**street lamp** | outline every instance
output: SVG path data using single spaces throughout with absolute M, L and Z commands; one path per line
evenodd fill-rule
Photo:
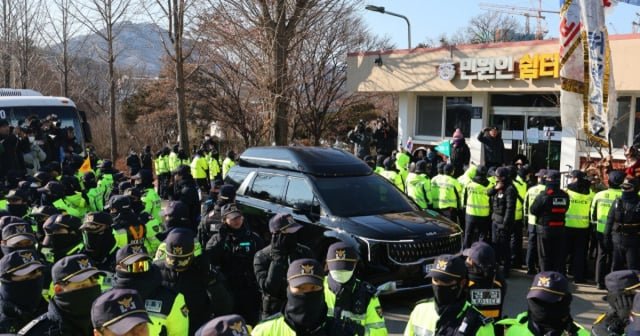
M 368 10 L 381 13 L 390 15 L 402 18 L 406 21 L 408 28 L 408 48 L 411 49 L 411 30 L 410 23 L 407 17 L 406 16 L 395 13 L 388 11 L 385 10 L 385 7 L 381 6 L 367 5 L 364 9 Z

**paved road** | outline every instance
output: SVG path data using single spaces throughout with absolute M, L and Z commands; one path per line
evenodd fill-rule
M 606 294 L 606 291 L 599 290 L 593 285 L 581 285 L 573 288 L 574 296 L 571 309 L 575 320 L 582 325 L 590 330 L 591 324 L 600 313 L 606 310 L 607 304 L 602 300 L 602 296 Z M 402 335 L 410 312 L 415 302 L 425 297 L 428 293 L 416 293 L 411 296 L 406 295 L 395 297 L 383 298 L 383 305 L 387 327 L 391 335 Z M 508 316 L 514 316 L 526 309 L 526 294 L 530 285 L 532 280 L 532 276 L 528 276 L 524 271 L 512 271 L 512 276 L 507 280 L 508 284 L 508 289 L 506 300 L 505 314 Z

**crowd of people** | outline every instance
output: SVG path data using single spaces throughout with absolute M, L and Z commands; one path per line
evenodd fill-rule
M 35 156 L 38 166 L 2 165 L 0 207 L 0 333 L 27 335 L 373 335 L 388 335 L 378 288 L 358 278 L 359 250 L 346 242 L 335 242 L 325 251 L 314 251 L 299 240 L 298 233 L 303 226 L 286 213 L 277 213 L 269 220 L 268 237 L 256 233 L 235 202 L 235 186 L 222 182 L 237 158 L 231 150 L 221 162 L 215 143 L 206 137 L 190 158 L 178 145 L 153 152 L 148 145 L 139 154 L 131 150 L 126 160 L 127 172 L 118 171 L 111 161 L 98 158 L 93 150 L 78 158 L 76 146 L 66 144 L 72 139 L 73 129 L 55 143 L 57 159 Z M 572 320 L 570 279 L 578 283 L 588 280 L 587 258 L 593 232 L 597 253 L 596 284 L 606 289 L 610 310 L 593 325 L 594 335 L 632 335 L 640 330 L 632 317 L 640 313 L 640 298 L 633 299 L 639 280 L 637 270 L 640 205 L 639 182 L 621 172 L 609 171 L 609 188 L 596 193 L 581 171 L 572 172 L 572 181 L 565 191 L 559 187 L 558 171 L 529 172 L 525 164 L 511 167 L 500 162 L 498 131 L 491 128 L 479 135 L 483 143 L 494 148 L 485 165 L 453 164 L 451 159 L 425 149 L 409 153 L 392 149 L 374 159 L 365 153 L 362 159 L 426 210 L 438 212 L 464 227 L 464 248 L 460 254 L 437 256 L 428 274 L 434 297 L 417 303 L 410 316 L 404 335 L 582 335 L 588 332 Z M 524 265 L 534 277 L 527 296 L 528 310 L 514 318 L 501 319 L 510 270 Z M 16 129 L 0 123 L 1 155 L 27 155 L 12 144 L 22 141 Z M 457 131 L 451 155 L 465 161 L 464 136 Z M 525 259 L 522 243 L 525 229 L 530 239 Z M 85 160 L 91 162 L 90 170 L 80 173 Z M 393 133 L 387 124 L 384 135 Z

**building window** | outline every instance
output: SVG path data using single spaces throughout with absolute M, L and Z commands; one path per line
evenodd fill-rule
M 611 139 L 613 147 L 620 148 L 628 142 L 629 132 L 629 121 L 631 109 L 631 97 L 627 96 L 622 96 L 617 99 L 618 106 L 617 113 L 614 119 L 611 131 L 610 139 Z
M 418 97 L 418 101 L 416 131 L 416 135 L 442 137 L 443 106 L 443 97 L 439 96 L 438 97 L 430 96 L 422 96 Z
M 471 103 L 472 97 L 453 97 L 431 96 L 420 96 L 418 99 L 416 130 L 416 135 L 420 136 L 447 137 L 451 137 L 456 128 L 460 128 L 466 138 L 470 136 L 470 124 L 472 112 Z
M 472 112 L 472 108 L 471 97 L 446 97 L 446 112 L 445 137 L 451 137 L 457 128 L 459 128 L 465 137 L 470 137 L 470 123 Z

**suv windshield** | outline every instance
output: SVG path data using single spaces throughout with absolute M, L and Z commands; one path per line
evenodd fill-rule
M 316 178 L 316 186 L 321 196 L 332 215 L 342 217 L 351 217 L 404 212 L 412 211 L 416 210 L 400 191 L 381 177 L 376 174 L 366 176 L 350 177 L 344 177 Z

